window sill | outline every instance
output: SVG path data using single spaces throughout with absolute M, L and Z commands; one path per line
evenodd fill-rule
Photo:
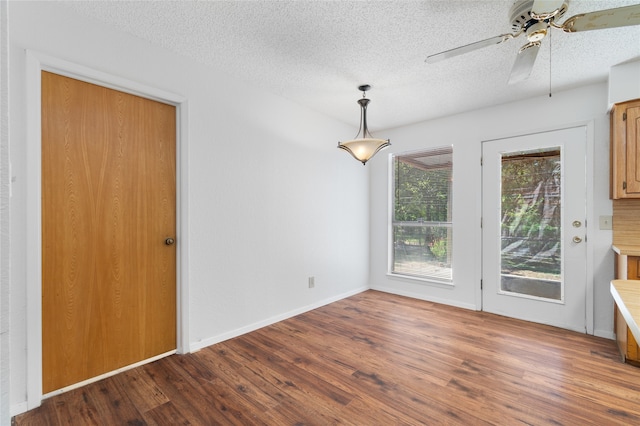
M 431 278 L 419 276 L 389 272 L 386 275 L 391 278 L 410 281 L 415 281 L 426 284 L 439 286 L 450 287 L 454 287 L 453 281 L 445 280 L 440 280 L 435 278 Z

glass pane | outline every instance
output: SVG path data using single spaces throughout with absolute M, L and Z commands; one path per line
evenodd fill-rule
M 451 147 L 432 152 L 426 152 L 402 155 L 396 157 L 394 173 L 395 195 L 394 221 L 399 222 L 413 221 L 436 222 L 450 222 L 452 167 L 451 163 L 452 153 Z
M 562 254 L 561 233 L 561 161 L 559 147 L 547 150 L 512 153 L 502 156 L 501 181 L 501 291 L 555 300 L 563 300 L 561 265 Z
M 402 226 L 394 225 L 393 230 L 393 272 L 402 274 L 418 276 L 426 276 L 447 281 L 452 280 L 451 255 L 452 230 L 451 226 L 417 225 Z
M 448 282 L 452 281 L 451 255 L 452 249 L 451 195 L 452 185 L 452 146 L 446 146 L 423 151 L 415 151 L 394 156 L 393 183 L 394 196 L 393 217 L 393 255 L 391 272 L 401 274 L 433 279 Z

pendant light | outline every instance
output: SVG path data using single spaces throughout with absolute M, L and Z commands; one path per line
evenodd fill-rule
M 357 88 L 363 92 L 363 97 L 357 101 L 361 108 L 361 119 L 359 131 L 354 139 L 343 142 L 338 142 L 338 148 L 342 149 L 350 153 L 356 159 L 364 165 L 370 159 L 380 150 L 390 145 L 389 140 L 379 139 L 373 137 L 369 131 L 367 125 L 366 112 L 367 106 L 370 100 L 366 98 L 366 92 L 371 88 L 370 85 L 362 85 Z

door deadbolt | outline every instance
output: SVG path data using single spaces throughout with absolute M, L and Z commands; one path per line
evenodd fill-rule
M 573 221 L 572 225 L 577 228 L 578 228 L 582 225 L 581 221 L 577 220 Z
M 176 241 L 172 238 L 170 237 L 165 239 L 165 244 L 168 245 L 173 245 L 175 242 Z

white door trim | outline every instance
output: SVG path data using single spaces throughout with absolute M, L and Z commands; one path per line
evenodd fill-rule
M 41 222 L 41 71 L 50 71 L 55 73 L 176 106 L 177 139 L 176 144 L 176 226 L 177 256 L 176 260 L 177 316 L 177 353 L 189 352 L 188 295 L 188 203 L 187 197 L 188 161 L 187 149 L 188 145 L 188 103 L 185 97 L 40 53 L 30 50 L 26 50 L 26 104 L 27 198 L 26 236 L 27 264 L 26 300 L 27 362 L 27 410 L 40 406 L 43 397 L 42 384 L 42 257 Z
M 585 120 L 554 126 L 530 129 L 521 133 L 511 133 L 482 138 L 480 143 L 501 139 L 523 136 L 538 133 L 549 132 L 577 127 L 586 127 L 586 215 L 587 225 L 586 230 L 587 242 L 594 242 L 597 224 L 594 212 L 594 161 L 595 139 L 594 120 Z M 585 318 L 586 334 L 594 335 L 594 294 L 595 290 L 594 277 L 594 243 L 586 243 L 586 295 Z M 478 185 L 479 201 L 478 206 L 478 216 L 482 218 L 482 182 L 480 178 Z M 479 284 L 476 288 L 476 304 L 481 311 L 483 304 L 482 297 L 482 290 Z M 478 227 L 479 250 L 482 251 L 482 228 Z M 483 276 L 482 267 L 480 267 L 480 283 Z

